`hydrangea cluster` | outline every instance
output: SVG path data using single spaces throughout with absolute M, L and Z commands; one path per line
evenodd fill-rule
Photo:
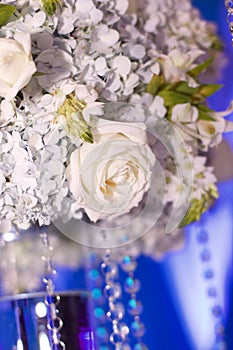
M 218 89 L 217 85 L 200 83 L 198 77 L 211 68 L 211 72 L 215 71 L 213 60 L 218 60 L 220 44 L 214 25 L 202 20 L 197 10 L 193 8 L 189 0 L 152 0 L 133 2 L 125 0 L 3 0 L 0 5 L 11 11 L 7 19 L 2 18 L 0 9 L 0 114 L 0 216 L 20 225 L 38 220 L 40 224 L 49 223 L 60 211 L 68 219 L 72 217 L 82 218 L 82 210 L 73 197 L 67 182 L 66 173 L 72 151 L 83 143 L 94 143 L 91 128 L 91 115 L 102 116 L 101 103 L 114 102 L 129 102 L 142 105 L 160 118 L 165 118 L 178 128 L 184 139 L 194 167 L 193 200 L 195 207 L 184 224 L 196 219 L 200 214 L 195 205 L 203 201 L 208 204 L 211 198 L 216 197 L 215 177 L 212 168 L 206 166 L 206 156 L 200 155 L 200 151 L 206 151 L 220 142 L 222 133 L 226 130 L 227 124 L 223 117 L 229 112 L 217 113 L 208 108 L 205 103 L 207 97 Z M 172 203 L 181 186 L 177 174 L 173 172 L 169 157 L 165 158 L 164 163 L 167 185 L 167 202 Z M 129 122 L 142 122 L 133 115 L 129 115 Z M 7 48 L 14 42 L 13 48 Z

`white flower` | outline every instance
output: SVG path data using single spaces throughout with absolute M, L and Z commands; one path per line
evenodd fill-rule
M 41 86 L 45 89 L 49 91 L 54 88 L 54 84 L 60 83 L 71 76 L 71 73 L 75 73 L 76 69 L 73 65 L 73 61 L 72 56 L 65 51 L 58 48 L 54 48 L 43 51 L 36 59 L 38 72 L 45 74 L 38 77 L 38 81 Z
M 159 118 L 163 118 L 166 115 L 167 111 L 164 105 L 164 101 L 163 98 L 157 95 L 153 100 L 153 101 L 149 107 L 149 111 L 152 113 L 155 113 Z
M 196 122 L 198 118 L 198 109 L 190 104 L 191 103 L 186 103 L 182 104 L 178 104 L 173 107 L 171 117 L 172 121 L 180 123 L 189 123 Z
M 32 76 L 36 71 L 36 67 L 32 59 L 31 54 L 31 43 L 29 34 L 25 33 L 16 33 L 14 39 L 0 38 L 0 96 L 4 98 L 9 101 L 13 99 L 17 95 L 18 91 L 27 85 L 30 80 Z
M 0 105 L 0 126 L 4 126 L 8 123 L 10 122 L 13 117 L 15 113 L 15 112 L 11 103 L 11 102 L 4 100 L 3 99 Z
M 196 59 L 202 55 L 203 55 L 203 51 L 199 50 L 191 50 L 187 53 L 182 52 L 180 49 L 173 49 L 168 55 L 153 53 L 158 57 L 158 61 L 160 62 L 163 73 L 166 81 L 169 82 L 175 82 L 183 80 L 187 80 L 190 87 L 194 87 L 198 85 L 190 76 L 186 75 L 186 72 L 193 68 L 194 64 L 193 64 Z
M 151 171 L 155 161 L 155 157 L 148 145 L 146 139 L 146 129 L 144 123 L 122 123 L 99 120 L 97 127 L 93 131 L 95 143 L 92 145 L 86 143 L 72 153 L 69 166 L 66 173 L 69 184 L 70 190 L 80 207 L 83 208 L 90 219 L 95 222 L 101 219 L 111 220 L 118 216 L 129 212 L 132 208 L 137 206 L 142 199 L 145 192 L 149 189 L 151 177 Z
M 93 45 L 93 49 L 94 49 L 98 52 L 104 54 L 108 54 L 112 52 L 111 47 L 115 45 L 119 39 L 119 34 L 116 30 L 112 29 L 111 29 L 106 25 L 101 25 L 94 29 L 92 37 Z

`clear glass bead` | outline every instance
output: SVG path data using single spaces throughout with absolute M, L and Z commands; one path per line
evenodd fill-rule
M 112 303 L 111 309 L 112 310 L 108 311 L 107 316 L 109 318 L 112 320 L 121 320 L 124 316 L 125 311 L 124 306 L 123 304 L 118 302 L 119 303 L 113 304 Z
M 88 274 L 91 280 L 96 282 L 96 281 L 100 279 L 100 274 L 98 270 L 96 269 L 91 269 Z
M 93 288 L 95 289 L 92 289 L 91 294 L 93 299 L 97 301 L 101 300 L 103 297 L 103 295 L 101 289 L 97 288 Z
M 136 299 L 133 298 L 129 300 L 128 305 L 128 310 L 129 314 L 130 314 L 134 316 L 140 315 L 142 313 L 143 307 L 141 302 L 136 300 Z
M 217 296 L 217 291 L 214 287 L 210 287 L 208 290 L 208 296 L 213 298 Z
M 105 263 L 106 261 L 111 259 L 111 251 L 110 250 L 106 250 L 104 256 L 103 256 Z M 106 231 L 105 230 L 101 230 L 101 234 L 104 235 L 106 234 Z
M 66 348 L 65 344 L 61 341 L 60 340 L 59 344 L 56 344 L 56 350 L 65 350 Z
M 127 336 L 129 333 L 129 328 L 126 324 L 121 322 L 121 323 L 118 324 L 118 329 L 121 335 L 123 336 Z
M 102 341 L 107 342 L 109 337 L 108 333 L 106 329 L 107 328 L 102 327 L 98 327 L 96 331 L 97 335 L 101 340 Z
M 137 343 L 134 347 L 134 349 L 132 350 L 148 350 L 148 348 L 145 344 L 141 343 Z
M 113 332 L 110 336 L 110 340 L 112 344 L 119 344 L 123 342 L 124 342 L 125 338 L 125 335 L 120 333 L 121 332 Z
M 121 263 L 121 267 L 123 270 L 124 271 L 129 273 L 130 272 L 136 271 L 135 270 L 137 266 L 137 263 L 135 259 L 128 255 L 125 255 L 122 260 Z
M 50 258 L 52 258 L 54 254 L 54 250 L 52 246 L 43 246 L 41 250 L 41 256 L 43 260 Z
M 229 24 L 229 29 L 231 34 L 233 35 L 233 24 L 232 20 Z
M 229 13 L 233 13 L 233 1 L 231 0 L 225 0 L 225 5 L 228 12 Z
M 212 308 L 212 312 L 215 317 L 218 318 L 222 316 L 222 309 L 220 305 L 216 305 Z
M 223 338 L 225 334 L 225 328 L 223 323 L 221 322 L 220 322 L 216 324 L 215 327 L 215 333 L 218 338 Z
M 116 263 L 111 261 L 107 262 L 103 262 L 101 265 L 101 270 L 102 272 L 105 276 L 113 278 L 118 276 L 118 267 Z
M 203 228 L 197 235 L 197 240 L 199 244 L 206 244 L 208 242 L 209 236 L 207 232 L 207 230 L 206 232 Z
M 104 320 L 105 316 L 105 312 L 104 309 L 103 309 L 100 307 L 96 307 L 94 310 L 94 314 L 96 318 L 100 320 Z
M 131 325 L 131 329 L 132 333 L 135 337 L 142 337 L 145 333 L 145 327 L 143 323 L 139 320 L 135 320 Z
M 110 347 L 109 347 L 106 345 L 101 345 L 100 348 L 100 350 L 111 350 Z
M 211 269 L 209 268 L 205 270 L 204 273 L 204 277 L 207 279 L 212 279 L 214 276 L 214 271 Z
M 127 277 L 125 281 L 124 288 L 125 292 L 126 292 L 130 294 L 134 294 L 138 292 L 140 288 L 140 281 L 137 279 L 135 279 L 131 277 Z
M 117 344 L 116 349 L 117 350 L 131 350 L 131 348 L 129 344 L 123 343 L 121 344 Z
M 214 350 L 227 350 L 227 347 L 225 341 L 219 341 L 221 342 L 217 342 L 215 345 Z
M 118 298 L 121 296 L 121 287 L 119 283 L 115 283 L 113 284 L 109 284 L 105 286 L 104 291 L 105 295 L 109 298 L 117 299 Z
M 201 253 L 200 256 L 202 261 L 205 262 L 209 261 L 211 259 L 211 255 L 209 250 L 208 249 L 204 249 Z

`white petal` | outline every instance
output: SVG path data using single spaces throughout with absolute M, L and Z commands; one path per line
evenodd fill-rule
M 47 145 L 56 145 L 60 139 L 60 133 L 58 129 L 56 128 L 52 130 L 51 131 L 51 132 L 47 134 L 44 138 L 44 143 Z
M 44 23 L 46 19 L 46 15 L 45 12 L 41 11 L 37 12 L 33 17 L 33 26 L 36 27 L 41 27 Z
M 124 76 L 129 74 L 131 70 L 131 62 L 129 58 L 125 56 L 118 56 L 114 58 L 112 63 L 112 67 L 115 71 L 118 74 Z
M 35 134 L 33 135 L 32 135 L 28 141 L 29 148 L 30 147 L 35 148 L 37 151 L 43 148 L 44 146 L 44 144 L 43 144 L 41 136 L 39 134 Z
M 88 12 L 92 10 L 94 6 L 93 2 L 91 1 L 93 0 L 77 0 L 76 3 L 76 7 L 78 11 L 83 12 Z
M 48 164 L 48 169 L 50 173 L 52 176 L 57 175 L 61 175 L 63 172 L 63 163 L 61 161 L 55 160 L 50 160 Z
M 116 3 L 115 8 L 119 13 L 121 15 L 125 14 L 125 12 L 126 12 L 129 5 L 129 4 L 128 0 L 117 0 Z
M 107 65 L 106 61 L 104 57 L 98 57 L 95 61 L 95 67 L 96 71 L 100 73 L 101 75 L 101 72 L 105 72 L 105 71 L 107 67 Z
M 106 89 L 107 89 L 113 92 L 117 91 L 121 86 L 121 82 L 118 76 L 113 76 L 108 82 L 106 85 Z
M 52 35 L 46 32 L 43 32 L 38 34 L 36 39 L 37 41 L 38 48 L 41 50 L 46 50 L 51 48 L 53 44 L 53 39 Z
M 141 59 L 145 56 L 146 52 L 145 48 L 141 45 L 139 44 L 134 45 L 131 49 L 130 52 L 130 53 L 132 57 L 137 59 Z
M 92 21 L 94 25 L 99 24 L 97 23 L 101 22 L 102 18 L 103 18 L 103 14 L 100 10 L 96 9 L 94 9 L 90 12 L 90 16 Z
M 133 73 L 132 73 L 126 81 L 125 83 L 125 87 L 127 88 L 134 87 L 138 84 L 139 80 L 139 79 L 138 75 L 137 75 Z

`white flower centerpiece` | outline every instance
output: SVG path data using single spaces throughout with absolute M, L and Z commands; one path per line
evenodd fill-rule
M 149 124 L 153 124 L 157 120 L 166 121 L 175 127 L 186 143 L 186 151 L 193 169 L 192 196 L 189 210 L 181 222 L 180 227 L 198 219 L 217 196 L 216 180 L 211 167 L 207 166 L 205 151 L 221 142 L 223 132 L 227 130 L 227 122 L 223 117 L 233 109 L 218 113 L 207 107 L 206 99 L 219 89 L 219 85 L 206 83 L 209 71 L 217 73 L 221 45 L 214 26 L 203 20 L 188 0 L 148 1 L 128 4 L 128 0 L 27 0 L 2 0 L 0 7 L 0 159 L 0 219 L 5 219 L 22 228 L 38 221 L 40 225 L 48 224 L 61 215 L 66 221 L 71 219 L 82 220 L 84 214 L 93 222 L 116 219 L 138 207 L 151 185 L 152 168 L 158 160 L 156 146 L 150 143 L 146 130 L 147 124 L 142 114 L 126 112 L 124 120 L 104 121 L 104 104 L 120 102 L 126 104 L 141 106 L 150 113 Z M 173 205 L 182 189 L 182 180 L 172 165 L 171 155 L 162 150 L 162 165 L 166 186 L 164 207 Z

